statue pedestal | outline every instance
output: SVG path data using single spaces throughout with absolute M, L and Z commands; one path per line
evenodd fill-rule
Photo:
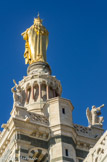
M 92 135 L 93 134 L 95 139 L 97 139 L 101 137 L 104 132 L 104 129 L 101 127 L 99 127 L 95 125 L 96 126 L 92 126 L 90 127 L 92 131 Z
M 41 62 L 35 62 L 37 63 L 32 63 L 32 64 L 28 66 L 27 73 L 29 75 L 36 74 L 40 74 L 47 75 L 45 74 L 50 75 L 51 75 L 51 69 L 49 65 L 47 64 L 49 63 Z

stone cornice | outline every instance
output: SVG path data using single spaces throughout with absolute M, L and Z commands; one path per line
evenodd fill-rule
M 57 80 L 55 76 L 47 75 L 30 75 L 32 76 L 28 76 L 24 77 L 24 79 L 20 81 L 19 80 L 19 84 L 22 88 L 23 87 L 29 82 L 31 83 L 32 81 L 36 80 L 40 82 L 44 81 L 43 80 L 49 83 L 50 82 L 52 81 L 54 85 L 56 82 L 62 90 L 61 84 L 59 80 Z M 25 83 L 26 83 L 26 84 L 25 85 Z
M 47 101 L 43 108 L 44 110 L 46 106 L 47 107 L 48 104 L 55 103 L 58 101 L 63 101 L 61 102 L 65 101 L 64 102 L 66 101 L 70 106 L 73 111 L 74 108 L 70 100 L 63 98 L 59 97 L 56 97 L 52 98 L 48 100 Z

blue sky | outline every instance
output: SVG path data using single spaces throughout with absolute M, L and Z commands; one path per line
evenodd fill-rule
M 73 119 L 74 123 L 76 123 L 87 126 L 88 124 L 86 116 L 86 108 L 94 105 L 99 106 L 104 103 L 105 107 L 101 110 L 105 120 L 104 123 L 104 129 L 107 129 L 107 62 L 107 1 L 105 0 L 102 1 L 98 0 L 80 0 L 56 0 L 52 1 L 48 0 L 40 0 L 42 1 L 34 0 L 27 1 L 21 0 L 16 1 L 10 0 L 5 0 L 0 2 L 0 57 L 1 55 L 0 62 L 0 86 L 1 84 L 0 93 L 0 126 L 2 123 L 6 123 L 10 116 L 13 104 L 13 100 L 11 90 L 13 86 L 13 78 L 17 82 L 21 80 L 25 75 L 26 77 L 27 66 L 23 57 L 25 45 L 25 43 L 21 35 L 22 31 L 23 32 L 33 24 L 33 21 L 39 10 L 40 16 L 43 20 L 43 23 L 49 31 L 49 44 L 47 52 L 47 60 L 50 65 L 52 70 L 52 74 L 56 76 L 61 82 L 63 90 L 62 97 L 70 99 L 74 106 Z

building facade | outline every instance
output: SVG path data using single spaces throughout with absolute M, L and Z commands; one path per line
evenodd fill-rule
M 85 159 L 84 162 L 107 162 L 107 130 L 98 141 L 92 149 L 90 149 L 89 153 Z
M 46 28 L 42 25 L 42 21 L 39 16 L 34 20 L 34 24 L 24 32 L 23 31 L 22 35 L 25 41 L 25 51 L 24 55 L 25 59 L 25 63 L 29 64 L 27 71 L 27 75 L 17 84 L 14 79 L 14 87 L 11 89 L 13 93 L 13 108 L 11 112 L 11 116 L 7 123 L 2 125 L 3 130 L 0 134 L 0 162 L 27 162 L 25 161 L 34 162 L 69 162 L 67 161 L 76 162 L 83 162 L 89 151 L 95 145 L 98 140 L 102 135 L 104 131 L 102 127 L 102 120 L 99 120 L 98 114 L 95 112 L 87 110 L 87 116 L 90 123 L 90 127 L 86 127 L 73 123 L 73 119 L 72 112 L 74 109 L 72 102 L 69 100 L 61 97 L 62 89 L 61 83 L 56 77 L 51 75 L 51 69 L 49 65 L 46 61 L 46 52 L 48 44 L 48 32 Z M 97 108 L 92 109 L 97 111 Z

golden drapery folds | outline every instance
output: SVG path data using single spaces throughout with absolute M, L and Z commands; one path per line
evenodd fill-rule
M 38 17 L 34 19 L 34 24 L 24 32 L 20 35 L 22 35 L 24 40 L 26 41 L 25 44 L 25 49 L 24 56 L 26 65 L 27 64 L 32 64 L 32 63 L 41 61 L 42 62 L 46 62 L 46 52 L 48 45 L 48 32 L 44 26 L 42 25 L 42 21 L 39 16 L 38 14 Z

